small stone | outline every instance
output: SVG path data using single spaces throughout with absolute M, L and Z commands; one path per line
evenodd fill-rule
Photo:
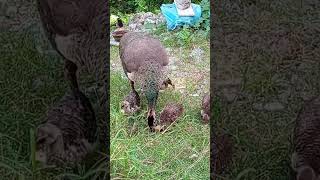
M 188 158 L 192 159 L 196 159 L 198 156 L 199 155 L 193 154 Z
M 176 70 L 177 68 L 177 66 L 173 65 L 169 68 L 172 70 Z
M 197 59 L 195 60 L 200 60 L 201 59 L 204 52 L 201 48 L 197 48 L 193 49 L 190 55 L 191 57 Z
M 155 21 L 150 19 L 146 19 L 145 22 L 146 23 L 155 24 Z

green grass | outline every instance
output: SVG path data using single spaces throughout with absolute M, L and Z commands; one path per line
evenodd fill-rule
M 209 136 L 209 126 L 202 124 L 200 113 L 201 98 L 182 94 L 177 90 L 168 89 L 160 93 L 157 106 L 157 111 L 158 115 L 167 102 L 179 102 L 183 104 L 185 109 L 184 114 L 180 117 L 175 125 L 170 127 L 168 131 L 164 133 L 150 133 L 146 118 L 146 101 L 144 96 L 141 96 L 142 100 L 142 111 L 133 117 L 127 117 L 122 114 L 120 110 L 120 103 L 130 90 L 128 81 L 124 74 L 121 66 L 118 48 L 113 46 L 110 50 L 111 63 L 113 66 L 111 69 L 111 101 L 110 105 L 111 131 L 111 178 L 117 179 L 209 179 Z M 176 58 L 177 68 L 170 77 L 174 84 L 185 84 L 185 90 L 190 94 L 194 93 L 198 84 L 193 78 L 193 73 L 205 72 L 209 71 L 209 41 L 207 36 L 203 36 L 201 32 L 192 32 L 187 29 L 184 30 L 168 31 L 163 23 L 155 29 L 150 29 L 149 33 L 160 40 L 165 47 L 171 49 L 170 58 Z M 190 58 L 189 56 L 193 48 L 197 47 L 203 50 L 203 58 L 200 62 Z M 182 77 L 176 77 L 175 74 L 179 74 L 187 72 L 192 73 Z M 183 31 L 186 35 L 178 35 Z M 204 91 L 208 91 L 206 87 Z
M 40 55 L 37 51 L 31 34 L 21 34 L 5 32 L 0 32 L 0 38 L 1 43 L 0 52 L 1 56 L 0 63 L 0 155 L 0 169 L 1 179 L 5 180 L 18 179 L 37 179 L 41 180 L 50 179 L 58 179 L 66 173 L 72 175 L 73 179 L 89 179 L 85 177 L 98 171 L 97 175 L 103 175 L 106 170 L 106 162 L 98 161 L 96 165 L 89 166 L 84 164 L 79 165 L 79 167 L 74 169 L 66 169 L 58 168 L 42 169 L 34 162 L 34 158 L 31 152 L 34 152 L 34 148 L 29 144 L 34 144 L 32 136 L 32 132 L 34 132 L 37 125 L 43 122 L 47 109 L 64 95 L 67 89 L 67 85 L 63 75 L 63 62 L 60 57 Z M 95 179 L 92 175 L 90 179 Z
M 170 127 L 169 131 L 163 134 L 159 133 L 153 133 L 149 132 L 147 122 L 145 117 L 146 105 L 145 99 L 143 97 L 143 111 L 134 117 L 134 121 L 138 129 L 133 135 L 129 130 L 130 126 L 129 119 L 120 112 L 119 104 L 130 90 L 127 79 L 122 78 L 120 72 L 111 72 L 111 116 L 111 176 L 115 178 L 140 179 L 209 179 L 209 126 L 201 124 L 200 115 L 200 101 L 188 98 L 181 97 L 180 94 L 168 90 L 161 93 L 159 99 L 157 107 L 157 112 L 159 112 L 167 102 L 182 102 L 184 106 L 185 110 L 184 114 L 175 125 Z
M 316 33 L 312 33 L 320 24 L 316 22 L 312 23 L 312 27 L 307 27 L 305 21 L 319 16 L 310 16 L 312 11 L 305 11 L 296 4 L 291 4 L 287 1 L 267 1 L 254 4 L 255 1 L 247 0 L 239 2 L 222 1 L 223 5 L 215 6 L 216 18 L 220 20 L 215 23 L 213 42 L 221 42 L 215 45 L 213 50 L 216 58 L 217 68 L 215 72 L 218 81 L 237 79 L 241 79 L 241 83 L 232 87 L 236 89 L 237 93 L 236 99 L 231 102 L 225 102 L 224 95 L 219 91 L 229 86 L 216 86 L 216 93 L 220 98 L 219 117 L 214 125 L 218 130 L 227 132 L 233 136 L 235 150 L 233 156 L 233 162 L 222 179 L 246 179 L 280 180 L 291 179 L 292 171 L 291 172 L 292 134 L 297 114 L 304 102 L 315 95 L 319 95 L 319 62 L 317 58 L 319 54 L 314 46 L 314 42 L 319 42 L 319 37 Z M 269 103 L 271 102 L 279 102 L 285 107 L 279 111 L 257 110 L 253 105 L 257 103 Z M 236 11 L 226 7 L 231 5 L 240 9 Z M 287 40 L 287 44 L 280 44 L 280 40 Z

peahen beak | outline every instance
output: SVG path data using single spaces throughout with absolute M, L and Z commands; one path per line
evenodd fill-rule
M 153 128 L 156 124 L 155 125 L 156 119 L 156 115 L 154 107 L 148 107 L 148 117 L 147 115 L 148 119 L 148 124 L 150 129 L 152 130 Z

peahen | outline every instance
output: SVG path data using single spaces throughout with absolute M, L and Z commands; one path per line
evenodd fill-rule
M 154 127 L 156 119 L 156 112 L 155 110 L 160 88 L 165 81 L 167 81 L 166 76 L 166 67 L 169 63 L 169 59 L 165 49 L 162 45 L 160 41 L 148 35 L 141 33 L 132 32 L 128 32 L 121 38 L 120 42 L 119 51 L 123 69 L 130 82 L 131 87 L 132 91 L 136 91 L 135 88 L 135 83 L 138 83 L 141 87 L 143 92 L 146 97 L 148 104 L 148 112 L 147 114 L 148 124 L 151 130 Z
M 44 123 L 39 125 L 36 132 L 36 159 L 44 165 L 71 165 L 73 166 L 80 162 L 90 153 L 94 150 L 97 137 L 96 135 L 97 125 L 94 111 L 88 98 L 80 91 L 75 91 L 77 92 L 66 93 L 59 102 L 49 109 Z
M 296 172 L 296 179 L 299 180 L 306 179 L 306 177 L 312 177 L 320 179 L 320 118 L 320 97 L 316 97 L 311 100 L 305 104 L 299 113 L 296 120 L 293 137 L 294 152 L 292 156 L 292 163 L 293 167 Z
M 106 79 L 105 67 L 104 63 L 107 57 L 107 49 L 106 42 L 108 42 L 106 18 L 107 14 L 107 1 L 93 0 L 89 1 L 83 0 L 37 0 L 39 14 L 43 27 L 50 42 L 54 49 L 64 58 L 65 66 L 65 76 L 73 90 L 79 90 L 77 75 L 80 69 L 95 76 L 95 84 L 102 84 Z M 99 96 L 99 98 L 104 106 L 106 93 L 102 93 L 103 98 Z

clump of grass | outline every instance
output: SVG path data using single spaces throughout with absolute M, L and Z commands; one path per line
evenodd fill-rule
M 303 94 L 313 95 L 319 92 L 317 84 L 319 77 L 318 71 L 319 63 L 307 60 L 316 57 L 306 56 L 317 52 L 310 41 L 316 42 L 320 39 L 315 34 L 311 35 L 305 32 L 312 32 L 312 28 L 301 29 L 304 23 L 302 19 L 309 20 L 308 14 L 300 14 L 305 9 L 287 5 L 279 6 L 280 2 L 274 2 L 256 3 L 250 0 L 238 2 L 224 1 L 214 7 L 215 17 L 220 21 L 215 21 L 214 42 L 218 40 L 222 44 L 215 44 L 215 55 L 220 61 L 216 61 L 218 69 L 216 73 L 220 75 L 221 80 L 229 80 L 241 77 L 242 83 L 235 88 L 240 88 L 235 101 L 229 103 L 221 101 L 219 113 L 215 126 L 224 130 L 232 135 L 235 143 L 234 160 L 229 170 L 225 175 L 225 179 L 262 179 L 267 180 L 291 178 L 291 156 L 292 148 L 290 139 L 297 113 L 301 107 Z M 284 108 L 277 111 L 259 110 L 253 104 L 276 102 L 283 104 Z M 287 40 L 288 45 L 281 45 L 278 39 Z M 313 22 L 314 27 L 319 25 L 319 22 Z M 299 52 L 299 48 L 305 49 Z M 293 53 L 289 52 L 294 49 Z
M 191 100 L 193 103 L 186 103 L 191 99 L 182 97 L 179 93 L 175 93 L 169 90 L 161 93 L 159 99 L 157 107 L 158 114 L 167 102 L 182 102 L 185 108 L 185 112 L 183 116 L 179 118 L 178 122 L 173 126 L 164 134 L 153 133 L 149 132 L 147 122 L 145 118 L 146 102 L 142 95 L 143 103 L 143 108 L 142 113 L 133 118 L 138 130 L 132 135 L 128 129 L 130 126 L 127 118 L 121 113 L 118 105 L 123 99 L 129 91 L 129 85 L 127 79 L 122 78 L 120 73 L 116 72 L 111 72 L 111 123 L 111 178 L 118 178 L 143 179 L 209 179 L 209 127 L 201 124 L 200 115 L 200 101 Z
M 79 168 L 72 169 L 68 168 L 54 168 L 44 169 L 36 165 L 34 154 L 35 152 L 34 131 L 37 125 L 41 123 L 49 106 L 53 104 L 63 96 L 68 87 L 63 75 L 63 62 L 60 57 L 52 56 L 45 56 L 38 53 L 31 34 L 4 32 L 0 32 L 0 52 L 1 56 L 0 63 L 0 133 L 0 169 L 1 179 L 33 179 L 37 180 L 48 179 L 58 179 L 63 176 L 72 176 L 72 179 L 96 179 L 106 174 L 106 161 L 102 161 L 92 166 L 80 163 Z

